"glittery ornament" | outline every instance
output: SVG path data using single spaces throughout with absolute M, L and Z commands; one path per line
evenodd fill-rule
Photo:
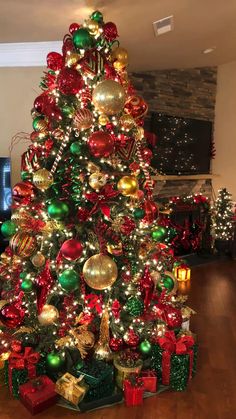
M 35 186 L 39 189 L 43 191 L 47 189 L 52 185 L 53 181 L 53 177 L 47 169 L 43 168 L 38 170 L 33 174 L 33 182 Z
M 119 181 L 117 185 L 118 190 L 120 191 L 122 195 L 127 196 L 129 196 L 135 193 L 138 189 L 138 182 L 136 177 L 132 176 L 123 176 Z
M 125 92 L 122 86 L 118 82 L 111 80 L 105 80 L 97 84 L 93 91 L 92 98 L 93 103 L 96 109 L 100 112 L 109 115 L 114 115 L 118 113 L 123 109 L 125 101 Z
M 125 333 L 124 338 L 125 343 L 132 347 L 137 347 L 137 346 L 139 342 L 139 336 L 135 333 L 133 329 L 130 329 Z
M 110 339 L 109 344 L 110 347 L 113 352 L 117 352 L 121 350 L 123 345 L 123 340 L 120 338 L 114 338 L 114 337 Z
M 81 110 L 77 111 L 73 118 L 73 124 L 76 129 L 81 130 L 87 129 L 91 127 L 93 123 L 93 115 L 91 111 L 87 109 L 79 109 Z
M 10 329 L 14 329 L 22 324 L 24 317 L 25 313 L 23 309 L 19 309 L 15 303 L 7 303 L 1 308 L 0 313 L 0 320 L 4 325 Z
M 123 128 L 127 130 L 129 130 L 134 126 L 135 122 L 132 116 L 128 115 L 129 114 L 125 114 L 121 116 L 119 120 L 119 125 Z
M 98 121 L 100 125 L 105 126 L 109 123 L 109 117 L 107 115 L 103 114 L 102 114 L 98 117 Z
M 24 181 L 26 182 L 20 182 L 16 184 L 13 188 L 13 192 L 12 193 L 14 201 L 19 203 L 23 203 L 27 204 L 28 203 L 34 198 L 36 193 L 36 189 L 34 185 L 30 182 L 28 181 Z
M 56 307 L 52 305 L 48 304 L 47 304 L 42 307 L 42 310 L 38 317 L 38 320 L 40 324 L 44 326 L 48 326 L 55 323 L 58 319 L 59 317 L 59 313 Z
M 128 299 L 126 303 L 126 309 L 129 314 L 135 317 L 139 316 L 143 313 L 144 307 L 143 301 L 137 297 L 132 297 Z
M 45 256 L 40 252 L 38 252 L 32 257 L 31 261 L 34 266 L 38 268 L 44 266 L 45 262 Z
M 47 63 L 47 67 L 54 71 L 60 70 L 62 68 L 63 64 L 63 59 L 62 55 L 56 52 L 49 52 L 46 59 Z
M 36 248 L 37 243 L 35 237 L 32 236 L 26 233 L 20 232 L 21 233 L 16 233 L 11 239 L 9 244 L 11 249 L 16 255 L 24 257 L 28 257 L 32 255 L 34 252 Z
M 58 86 L 58 90 L 59 88 L 60 92 L 66 95 L 74 95 L 78 93 L 82 88 L 84 83 L 81 75 L 75 70 L 71 68 L 63 68 L 60 73 L 57 80 Z
M 102 188 L 106 183 L 107 182 L 107 178 L 106 174 L 105 174 L 101 172 L 94 172 L 96 173 L 92 173 L 89 177 L 89 183 L 90 187 L 96 190 L 98 190 Z
M 118 275 L 118 271 L 117 266 L 113 259 L 108 256 L 101 254 L 96 254 L 88 259 L 85 263 L 83 267 L 83 274 L 85 282 L 93 289 L 102 290 L 108 288 L 113 285 L 116 280 Z
M 111 22 L 106 22 L 103 27 L 103 35 L 105 39 L 109 42 L 111 42 L 115 40 L 118 36 L 118 32 L 115 23 Z

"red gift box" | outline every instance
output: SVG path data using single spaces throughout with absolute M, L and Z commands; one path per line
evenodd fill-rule
M 20 399 L 24 406 L 30 411 L 32 415 L 34 415 L 44 410 L 52 405 L 57 401 L 58 397 L 57 393 L 55 391 L 55 383 L 46 376 L 41 376 L 24 384 L 19 387 Z
M 132 406 L 137 406 L 142 404 L 143 402 L 143 398 L 144 388 L 143 384 L 142 379 L 138 378 L 137 380 L 136 378 L 136 383 L 134 384 L 129 380 L 124 380 L 124 393 L 125 403 L 127 407 Z
M 155 372 L 151 370 L 146 370 L 148 371 L 143 371 L 141 372 L 141 376 L 144 386 L 144 391 L 151 392 L 155 393 L 157 390 L 157 377 Z

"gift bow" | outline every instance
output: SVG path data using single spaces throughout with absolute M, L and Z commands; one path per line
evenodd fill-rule
M 75 377 L 69 373 L 66 373 L 61 379 L 60 381 L 62 385 L 66 387 L 66 397 L 69 401 L 73 401 L 74 388 L 83 380 L 84 376 L 85 375 L 80 375 L 79 379 Z M 80 402 L 82 400 L 81 398 Z
M 40 358 L 40 354 L 36 352 L 33 351 L 31 347 L 26 347 L 23 353 L 12 352 L 9 358 L 9 361 L 12 367 L 18 369 L 22 369 L 26 368 L 35 367 Z
M 110 209 L 108 205 L 107 206 L 107 201 L 118 196 L 119 195 L 119 191 L 115 191 L 112 186 L 112 185 L 108 184 L 103 187 L 99 193 L 94 192 L 85 194 L 86 199 L 95 204 L 90 212 L 90 216 L 91 215 L 95 213 L 99 210 L 101 210 L 101 211 L 105 216 L 110 217 Z

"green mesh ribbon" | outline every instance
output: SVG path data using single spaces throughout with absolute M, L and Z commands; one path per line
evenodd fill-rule
M 170 385 L 170 388 L 176 391 L 183 391 L 187 388 L 189 375 L 189 355 L 187 354 L 180 355 L 172 354 L 171 357 Z M 159 345 L 153 345 L 151 362 L 151 366 L 156 372 L 160 383 L 162 383 L 162 357 L 163 351 Z M 193 363 L 192 376 L 194 376 L 196 372 L 197 354 L 198 349 L 196 343 L 193 347 L 193 352 L 194 354 L 193 359 Z

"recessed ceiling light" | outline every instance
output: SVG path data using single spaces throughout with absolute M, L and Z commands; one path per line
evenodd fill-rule
M 213 47 L 211 47 L 206 49 L 201 52 L 204 54 L 208 54 L 213 52 L 216 48 L 215 46 Z

